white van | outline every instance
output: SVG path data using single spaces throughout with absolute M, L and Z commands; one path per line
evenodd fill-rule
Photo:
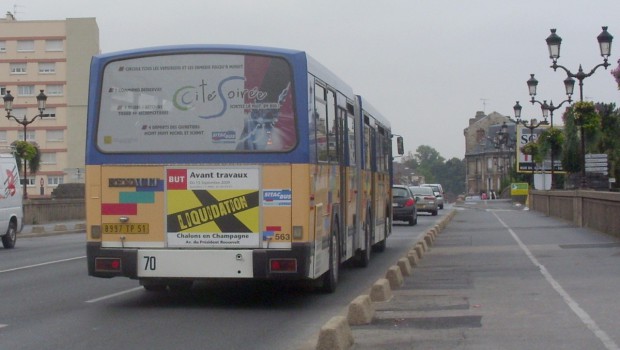
M 4 248 L 9 249 L 14 247 L 16 242 L 18 232 L 20 232 L 23 226 L 23 212 L 22 193 L 19 176 L 18 168 L 15 158 L 12 154 L 0 154 L 0 235 Z

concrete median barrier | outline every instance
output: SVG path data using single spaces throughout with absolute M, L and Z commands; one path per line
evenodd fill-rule
M 401 287 L 404 282 L 402 273 L 401 272 L 400 268 L 396 265 L 390 267 L 386 273 L 386 278 L 389 282 L 391 290 L 392 289 L 397 289 Z
M 348 313 L 347 318 L 349 325 L 363 325 L 368 324 L 371 322 L 375 312 L 374 306 L 373 306 L 369 295 L 360 295 L 351 302 L 348 309 Z
M 389 281 L 385 278 L 381 278 L 375 282 L 372 286 L 370 295 L 371 301 L 376 302 L 384 302 L 390 300 L 393 296 Z
M 354 343 L 353 335 L 347 320 L 344 316 L 336 316 L 331 319 L 322 327 L 321 327 L 316 347 L 316 350 L 346 350 L 351 348 Z
M 412 268 L 408 258 L 402 258 L 398 260 L 397 265 L 400 269 L 401 273 L 403 277 L 407 277 L 412 275 Z

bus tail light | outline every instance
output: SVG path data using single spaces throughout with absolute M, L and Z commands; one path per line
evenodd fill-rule
M 285 272 L 292 273 L 297 272 L 297 260 L 295 259 L 270 259 L 270 272 Z
M 95 269 L 96 271 L 107 272 L 120 272 L 122 264 L 121 263 L 121 259 L 119 258 L 96 258 L 95 261 Z

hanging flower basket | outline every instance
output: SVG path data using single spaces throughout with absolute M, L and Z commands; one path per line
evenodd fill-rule
M 614 77 L 617 84 L 619 91 L 620 89 L 620 60 L 618 60 L 618 66 L 614 69 L 611 70 L 611 73 Z
M 579 101 L 574 104 L 574 114 L 576 123 L 586 131 L 591 132 L 597 130 L 600 126 L 600 117 L 597 112 L 595 108 L 594 103 L 589 101 Z
M 528 143 L 521 147 L 520 149 L 522 153 L 528 155 L 532 156 L 537 154 L 539 149 L 539 145 L 535 142 L 528 142 Z
M 562 130 L 558 128 L 550 128 L 543 131 L 539 137 L 538 141 L 541 145 L 543 150 L 548 149 L 557 154 L 561 148 L 564 142 L 565 138 L 564 134 Z

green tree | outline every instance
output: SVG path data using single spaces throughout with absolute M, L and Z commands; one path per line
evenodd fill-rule
M 565 137 L 563 147 L 562 145 L 563 152 L 561 157 L 563 169 L 570 173 L 579 173 L 581 169 L 581 156 L 579 139 L 578 134 L 578 128 L 575 122 L 573 108 L 569 108 L 563 115 Z
M 436 183 L 437 181 L 435 177 L 439 170 L 440 171 L 445 159 L 440 155 L 438 151 L 431 147 L 426 145 L 420 145 L 416 150 L 415 158 L 418 164 L 416 173 L 425 177 L 425 183 Z

